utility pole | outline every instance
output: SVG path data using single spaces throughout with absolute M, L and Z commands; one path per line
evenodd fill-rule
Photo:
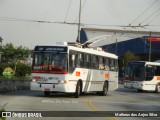
M 81 27 L 80 29 L 81 21 L 81 0 L 80 0 L 79 11 L 79 16 L 78 29 L 78 33 L 77 42 L 80 43 L 80 33 Z
M 149 61 L 151 61 L 151 32 L 150 30 L 150 34 L 149 45 Z
M 1 61 L 2 57 L 1 59 L 2 49 L 2 43 L 3 39 L 4 38 L 0 37 L 0 64 L 2 60 Z
M 117 56 L 117 50 L 118 46 L 117 37 L 116 40 L 116 48 L 115 53 Z

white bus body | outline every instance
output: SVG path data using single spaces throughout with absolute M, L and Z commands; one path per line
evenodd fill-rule
M 124 83 L 124 87 L 133 89 L 137 89 L 139 92 L 146 91 L 154 91 L 159 93 L 160 91 L 160 63 L 155 62 L 151 62 L 136 61 L 132 62 L 128 62 L 127 68 L 126 69 Z
M 118 88 L 118 71 L 117 73 L 118 65 L 117 61 L 118 57 L 116 55 L 108 53 L 105 52 L 87 48 L 80 48 L 72 46 L 62 45 L 58 45 L 52 46 L 46 45 L 48 46 L 36 46 L 34 51 L 34 55 L 32 69 L 32 75 L 31 90 L 43 90 L 45 95 L 49 95 L 51 92 L 55 92 L 74 93 L 75 97 L 79 97 L 80 94 L 84 92 L 95 92 L 100 93 L 104 95 L 106 95 L 108 90 L 114 90 Z

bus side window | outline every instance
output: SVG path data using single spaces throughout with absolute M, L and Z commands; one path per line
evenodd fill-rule
M 69 58 L 69 71 L 71 74 L 74 70 L 76 66 L 75 61 L 75 54 L 74 54 L 71 52 L 70 51 Z
M 76 65 L 76 67 L 80 67 L 80 53 L 77 53 L 76 56 L 76 61 L 75 59 Z
M 91 55 L 91 67 L 93 70 L 94 66 L 94 57 L 95 56 Z
M 92 55 L 91 61 L 92 63 L 91 62 L 91 67 L 94 69 L 99 69 L 98 66 L 98 56 Z
M 88 54 L 87 61 L 87 65 L 89 69 L 91 66 L 91 55 Z
M 104 62 L 102 57 L 99 57 L 99 69 L 102 70 L 104 69 Z
M 155 66 L 155 76 L 160 76 L 160 66 Z
M 95 65 L 96 69 L 99 69 L 99 58 L 100 57 L 96 56 L 96 61 Z
M 114 59 L 110 59 L 110 69 L 111 71 L 115 71 L 115 60 Z
M 84 63 L 85 68 L 90 68 L 90 63 L 91 59 L 89 54 L 85 54 L 84 60 L 85 58 Z
M 76 66 L 79 67 L 83 68 L 84 66 L 84 53 L 77 53 L 77 57 L 75 58 L 78 58 L 74 61 L 76 61 Z
M 146 80 L 152 80 L 154 76 L 155 72 L 155 70 L 154 66 L 148 65 L 147 67 L 146 65 L 146 70 L 145 77 L 146 75 Z
M 115 60 L 115 71 L 118 71 L 118 60 Z
M 104 58 L 104 64 L 105 70 L 109 70 L 109 58 Z

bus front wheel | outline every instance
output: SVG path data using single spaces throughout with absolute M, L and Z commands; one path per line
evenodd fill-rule
M 44 91 L 44 95 L 47 96 L 51 95 L 50 94 L 50 92 L 48 91 Z
M 80 82 L 78 82 L 76 88 L 74 95 L 75 98 L 78 98 L 80 96 L 81 92 L 81 87 Z
M 160 83 L 156 85 L 156 93 L 160 93 Z

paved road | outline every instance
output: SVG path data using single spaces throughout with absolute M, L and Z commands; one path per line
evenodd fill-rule
M 44 96 L 43 92 L 31 91 L 17 91 L 11 92 L 4 94 L 0 94 L 0 106 L 6 104 L 6 107 L 5 107 L 7 111 L 89 111 L 94 111 L 91 113 L 86 113 L 91 115 L 93 117 L 87 117 L 88 120 L 99 120 L 99 118 L 102 114 L 101 120 L 116 120 L 121 119 L 119 120 L 127 119 L 125 120 L 132 119 L 142 120 L 145 119 L 150 119 L 152 118 L 144 117 L 130 117 L 126 118 L 122 117 L 111 117 L 111 114 L 115 114 L 118 113 L 121 115 L 119 111 L 152 111 L 160 111 L 160 94 L 154 93 L 144 92 L 146 93 L 139 93 L 135 90 L 130 90 L 125 88 L 124 89 L 122 85 L 120 85 L 118 90 L 116 91 L 109 92 L 107 96 L 99 96 L 95 94 L 92 93 L 81 96 L 78 99 L 73 97 L 72 95 L 60 94 L 56 95 L 54 94 L 48 97 Z M 71 117 L 58 117 L 54 117 L 54 120 L 56 119 L 59 120 L 70 120 L 71 118 Z M 84 114 L 84 116 L 82 117 L 72 117 L 72 118 L 73 119 L 77 120 L 86 119 Z M 7 118 L 7 120 L 13 120 L 22 119 L 23 118 Z M 99 111 L 115 111 L 112 113 L 104 112 L 96 112 Z M 99 117 L 95 117 L 91 114 L 96 114 L 98 113 Z M 80 115 L 84 112 L 77 114 L 79 112 L 75 112 L 74 114 Z M 37 120 L 41 119 L 39 118 L 33 118 L 33 120 L 37 119 Z M 61 113 L 55 113 L 59 116 L 61 116 L 57 114 L 63 114 Z M 47 119 L 53 119 L 48 117 Z M 66 112 L 62 115 L 67 114 Z M 158 118 L 153 118 L 158 120 Z M 69 113 L 72 115 L 72 112 Z M 26 120 L 28 119 L 27 117 Z

